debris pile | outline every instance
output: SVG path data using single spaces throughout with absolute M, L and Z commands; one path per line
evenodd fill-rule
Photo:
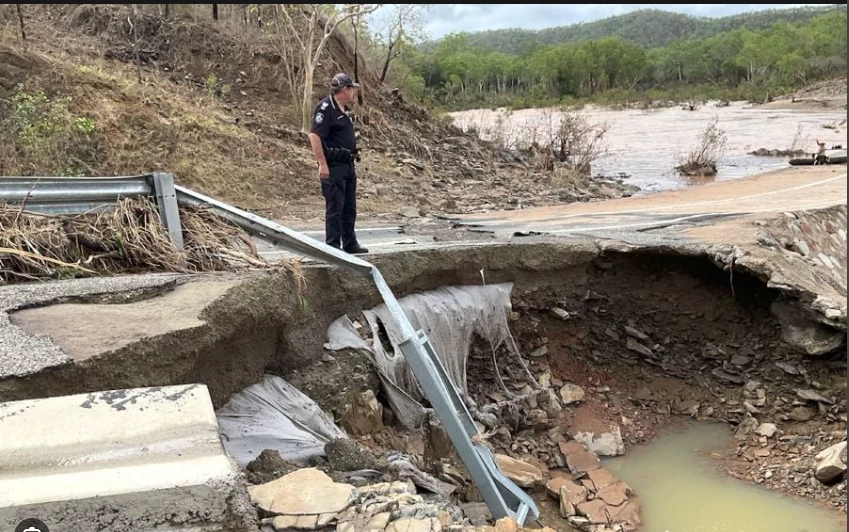
M 119 200 L 110 210 L 74 215 L 48 215 L 26 211 L 25 207 L 0 204 L 0 282 L 7 283 L 44 279 L 58 279 L 149 271 L 166 272 L 196 272 L 270 266 L 257 252 L 249 237 L 238 227 L 218 217 L 206 208 L 189 206 L 180 208 L 185 250 L 178 250 L 160 219 L 156 205 L 149 198 L 126 198 Z

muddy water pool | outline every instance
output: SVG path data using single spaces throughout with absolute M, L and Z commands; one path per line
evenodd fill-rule
M 718 450 L 729 444 L 731 434 L 725 424 L 694 424 L 670 430 L 646 446 L 629 450 L 625 456 L 604 460 L 604 465 L 615 475 L 629 484 L 641 500 L 643 525 L 639 532 L 843 532 L 846 526 L 835 512 L 823 509 L 744 482 L 719 472 L 710 457 L 712 450 Z
M 757 108 L 739 101 L 723 108 L 709 103 L 691 112 L 676 107 L 654 110 L 631 110 L 615 111 L 589 108 L 583 112 L 591 123 L 606 123 L 610 127 L 603 140 L 608 152 L 593 164 L 593 174 L 614 177 L 621 173 L 629 175 L 625 182 L 640 187 L 640 194 L 674 189 L 715 180 L 736 179 L 788 166 L 789 157 L 768 157 L 748 155 L 759 148 L 787 150 L 792 147 L 811 152 L 816 150 L 815 140 L 826 142 L 827 148 L 837 145 L 847 146 L 845 109 L 833 109 L 818 111 Z M 559 119 L 555 111 L 543 109 L 530 109 L 507 113 L 502 110 L 483 109 L 452 113 L 455 124 L 464 129 L 475 128 L 483 138 L 491 139 L 496 132 L 509 145 L 526 142 L 534 138 L 543 139 L 556 127 Z M 725 153 L 718 165 L 718 175 L 714 178 L 693 180 L 680 177 L 673 171 L 679 156 L 695 147 L 704 128 L 715 117 L 728 138 Z

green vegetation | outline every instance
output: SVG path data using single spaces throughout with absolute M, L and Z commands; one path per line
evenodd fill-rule
M 98 147 L 95 135 L 95 123 L 91 118 L 76 115 L 69 110 L 70 98 L 51 98 L 41 90 L 29 91 L 20 88 L 10 99 L 7 106 L 0 108 L 0 173 L 22 173 L 26 175 L 85 175 L 98 165 Z
M 452 109 L 498 106 L 523 107 L 557 104 L 573 105 L 589 101 L 604 104 L 639 101 L 720 99 L 762 101 L 769 96 L 788 91 L 816 80 L 846 75 L 847 41 L 847 18 L 845 6 L 829 8 L 825 14 L 822 9 L 769 11 L 710 20 L 653 11 L 643 11 L 627 16 L 646 22 L 639 26 L 611 22 L 623 16 L 573 28 L 569 41 L 581 39 L 585 35 L 600 35 L 601 29 L 591 31 L 586 28 L 612 28 L 606 36 L 581 41 L 547 45 L 536 43 L 521 46 L 521 53 L 487 50 L 475 44 L 478 34 L 453 34 L 439 41 L 431 51 L 412 54 L 405 59 L 413 74 L 406 77 L 404 87 L 408 94 L 422 103 Z M 663 47 L 649 47 L 654 43 L 643 39 L 644 44 L 628 38 L 638 34 L 653 35 L 654 42 L 673 42 Z M 785 20 L 795 13 L 798 22 L 790 23 Z M 655 28 L 647 21 L 657 21 L 664 29 Z M 676 36 L 689 36 L 683 40 L 676 40 Z M 728 32 L 720 29 L 737 26 Z
M 609 37 L 620 37 L 646 47 L 658 47 L 667 46 L 684 39 L 705 40 L 718 34 L 739 29 L 759 30 L 767 29 L 779 22 L 798 23 L 831 12 L 847 11 L 845 5 L 825 5 L 783 9 L 763 10 L 719 18 L 697 17 L 653 9 L 641 10 L 592 22 L 539 30 L 509 29 L 485 31 L 469 34 L 469 46 L 476 49 L 518 55 L 538 45 L 550 45 L 572 43 Z M 429 42 L 422 45 L 423 51 L 434 52 L 438 43 Z

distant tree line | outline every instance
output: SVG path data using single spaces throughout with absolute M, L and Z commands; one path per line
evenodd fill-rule
M 761 98 L 820 79 L 846 75 L 847 55 L 847 18 L 845 10 L 836 10 L 797 23 L 779 22 L 764 30 L 735 29 L 704 39 L 689 38 L 663 47 L 647 47 L 618 36 L 610 36 L 573 43 L 531 46 L 519 54 L 482 50 L 471 45 L 472 35 L 453 34 L 441 39 L 432 51 L 407 54 L 405 61 L 411 72 L 404 80 L 407 91 L 422 102 L 452 108 L 468 108 L 485 105 L 511 105 L 518 107 L 586 99 L 597 100 L 622 100 L 650 96 L 661 97 L 672 93 L 684 98 L 695 96 Z

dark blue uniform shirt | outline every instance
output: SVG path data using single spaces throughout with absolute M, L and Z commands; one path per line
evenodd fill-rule
M 356 150 L 355 130 L 352 115 L 349 107 L 341 108 L 334 97 L 330 95 L 320 101 L 314 110 L 311 131 L 321 137 L 325 148 L 344 148 L 352 151 Z

